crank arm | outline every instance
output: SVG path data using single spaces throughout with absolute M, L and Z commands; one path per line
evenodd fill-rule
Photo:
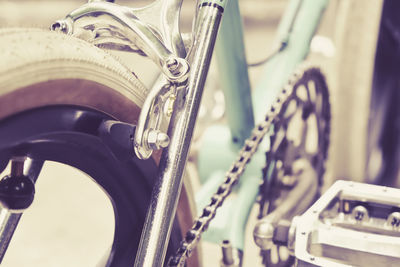
M 313 170 L 308 161 L 303 161 L 303 168 L 304 172 L 300 174 L 297 180 L 298 182 L 284 200 L 279 204 L 275 210 L 258 221 L 253 232 L 254 241 L 261 249 L 266 250 L 270 249 L 277 240 L 276 234 L 280 232 L 281 226 L 285 227 L 285 220 L 290 220 L 295 216 L 304 212 L 311 204 L 318 192 L 318 179 L 316 174 Z

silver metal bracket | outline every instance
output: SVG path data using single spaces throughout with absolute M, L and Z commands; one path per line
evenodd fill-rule
M 142 107 L 134 137 L 134 150 L 139 159 L 148 159 L 154 150 L 156 150 L 167 147 L 169 144 L 169 136 L 161 130 L 163 119 L 164 117 L 171 117 L 178 89 L 182 88 L 174 84 L 170 84 L 165 78 L 161 76 L 150 91 Z
M 148 57 L 157 65 L 168 80 L 173 83 L 183 83 L 187 80 L 189 72 L 189 63 L 184 59 L 186 56 L 186 50 L 179 29 L 179 17 L 182 0 L 157 0 L 146 7 L 138 8 L 133 8 L 117 5 L 109 2 L 101 1 L 92 1 L 71 12 L 65 19 L 55 22 L 51 27 L 52 30 L 57 30 L 82 39 L 102 48 L 135 52 L 139 53 Z
M 150 58 L 159 68 L 162 74 L 147 96 L 141 111 L 134 138 L 134 149 L 137 156 L 141 159 L 146 159 L 150 157 L 153 151 L 167 147 L 169 143 L 169 137 L 160 130 L 164 115 L 171 116 L 177 89 L 184 87 L 187 81 L 190 69 L 189 64 L 185 59 L 186 55 L 186 49 L 179 30 L 179 17 L 182 0 L 157 0 L 148 6 L 140 8 L 132 8 L 118 5 L 105 1 L 92 1 L 71 12 L 65 19 L 57 21 L 51 26 L 51 30 L 57 30 L 84 40 L 101 48 L 139 53 Z

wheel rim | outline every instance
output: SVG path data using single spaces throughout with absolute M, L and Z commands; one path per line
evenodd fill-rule
M 4 167 L 10 158 L 17 155 L 24 155 L 39 160 L 51 160 L 72 166 L 88 174 L 101 186 L 110 198 L 113 204 L 115 216 L 115 231 L 111 254 L 108 260 L 108 266 L 129 266 L 133 265 L 141 231 L 143 225 L 149 199 L 157 168 L 153 160 L 141 161 L 134 157 L 121 154 L 117 147 L 110 143 L 106 144 L 99 135 L 99 126 L 106 120 L 113 119 L 108 115 L 88 109 L 74 106 L 52 106 L 20 113 L 3 120 L 0 124 L 0 166 Z M 172 243 L 178 243 L 179 237 L 173 239 Z M 176 222 L 175 229 L 178 227 Z

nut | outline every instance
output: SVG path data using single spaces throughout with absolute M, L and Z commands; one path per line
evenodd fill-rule
M 154 150 L 156 150 L 167 147 L 169 144 L 169 140 L 170 142 L 168 135 L 157 130 L 150 130 L 147 135 L 147 143 L 148 147 Z

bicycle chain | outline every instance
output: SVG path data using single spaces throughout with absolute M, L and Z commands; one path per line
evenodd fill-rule
M 260 186 L 260 203 L 258 218 L 262 218 L 271 212 L 284 202 L 290 192 L 297 184 L 302 177 L 303 168 L 312 168 L 318 178 L 318 189 L 315 197 L 318 198 L 323 184 L 323 178 L 330 140 L 330 128 L 331 112 L 328 88 L 322 75 L 319 75 L 315 72 L 311 72 L 307 77 L 303 77 L 297 82 L 291 97 L 290 104 L 280 112 L 285 114 L 283 119 L 279 115 L 280 122 L 274 122 L 274 134 L 270 136 L 270 149 L 266 153 L 266 165 L 263 171 L 263 182 Z M 267 250 L 261 250 L 260 257 L 261 255 L 263 265 L 270 267 L 277 267 L 292 266 L 295 261 L 294 255 L 289 256 L 290 252 L 286 246 L 274 244 L 274 248 Z M 285 216 L 285 220 L 291 221 L 294 214 L 290 216 Z M 296 125 L 297 132 L 293 133 L 292 125 Z M 309 163 L 304 165 L 304 160 Z
M 276 100 L 267 113 L 264 120 L 253 128 L 251 136 L 245 140 L 245 144 L 239 152 L 239 155 L 226 174 L 224 182 L 219 187 L 217 191 L 211 198 L 211 202 L 204 208 L 202 213 L 195 221 L 191 229 L 187 231 L 186 235 L 176 253 L 169 259 L 168 266 L 184 266 L 186 260 L 197 245 L 203 232 L 207 229 L 209 224 L 216 214 L 216 210 L 220 207 L 231 192 L 233 188 L 238 182 L 241 175 L 244 171 L 251 158 L 255 153 L 264 136 L 269 132 L 270 128 L 280 113 L 282 106 L 291 96 L 296 85 L 301 83 L 302 79 L 308 75 L 316 74 L 321 76 L 325 80 L 319 69 L 302 66 L 299 70 L 295 72 L 289 80 L 287 84 L 283 89 Z

